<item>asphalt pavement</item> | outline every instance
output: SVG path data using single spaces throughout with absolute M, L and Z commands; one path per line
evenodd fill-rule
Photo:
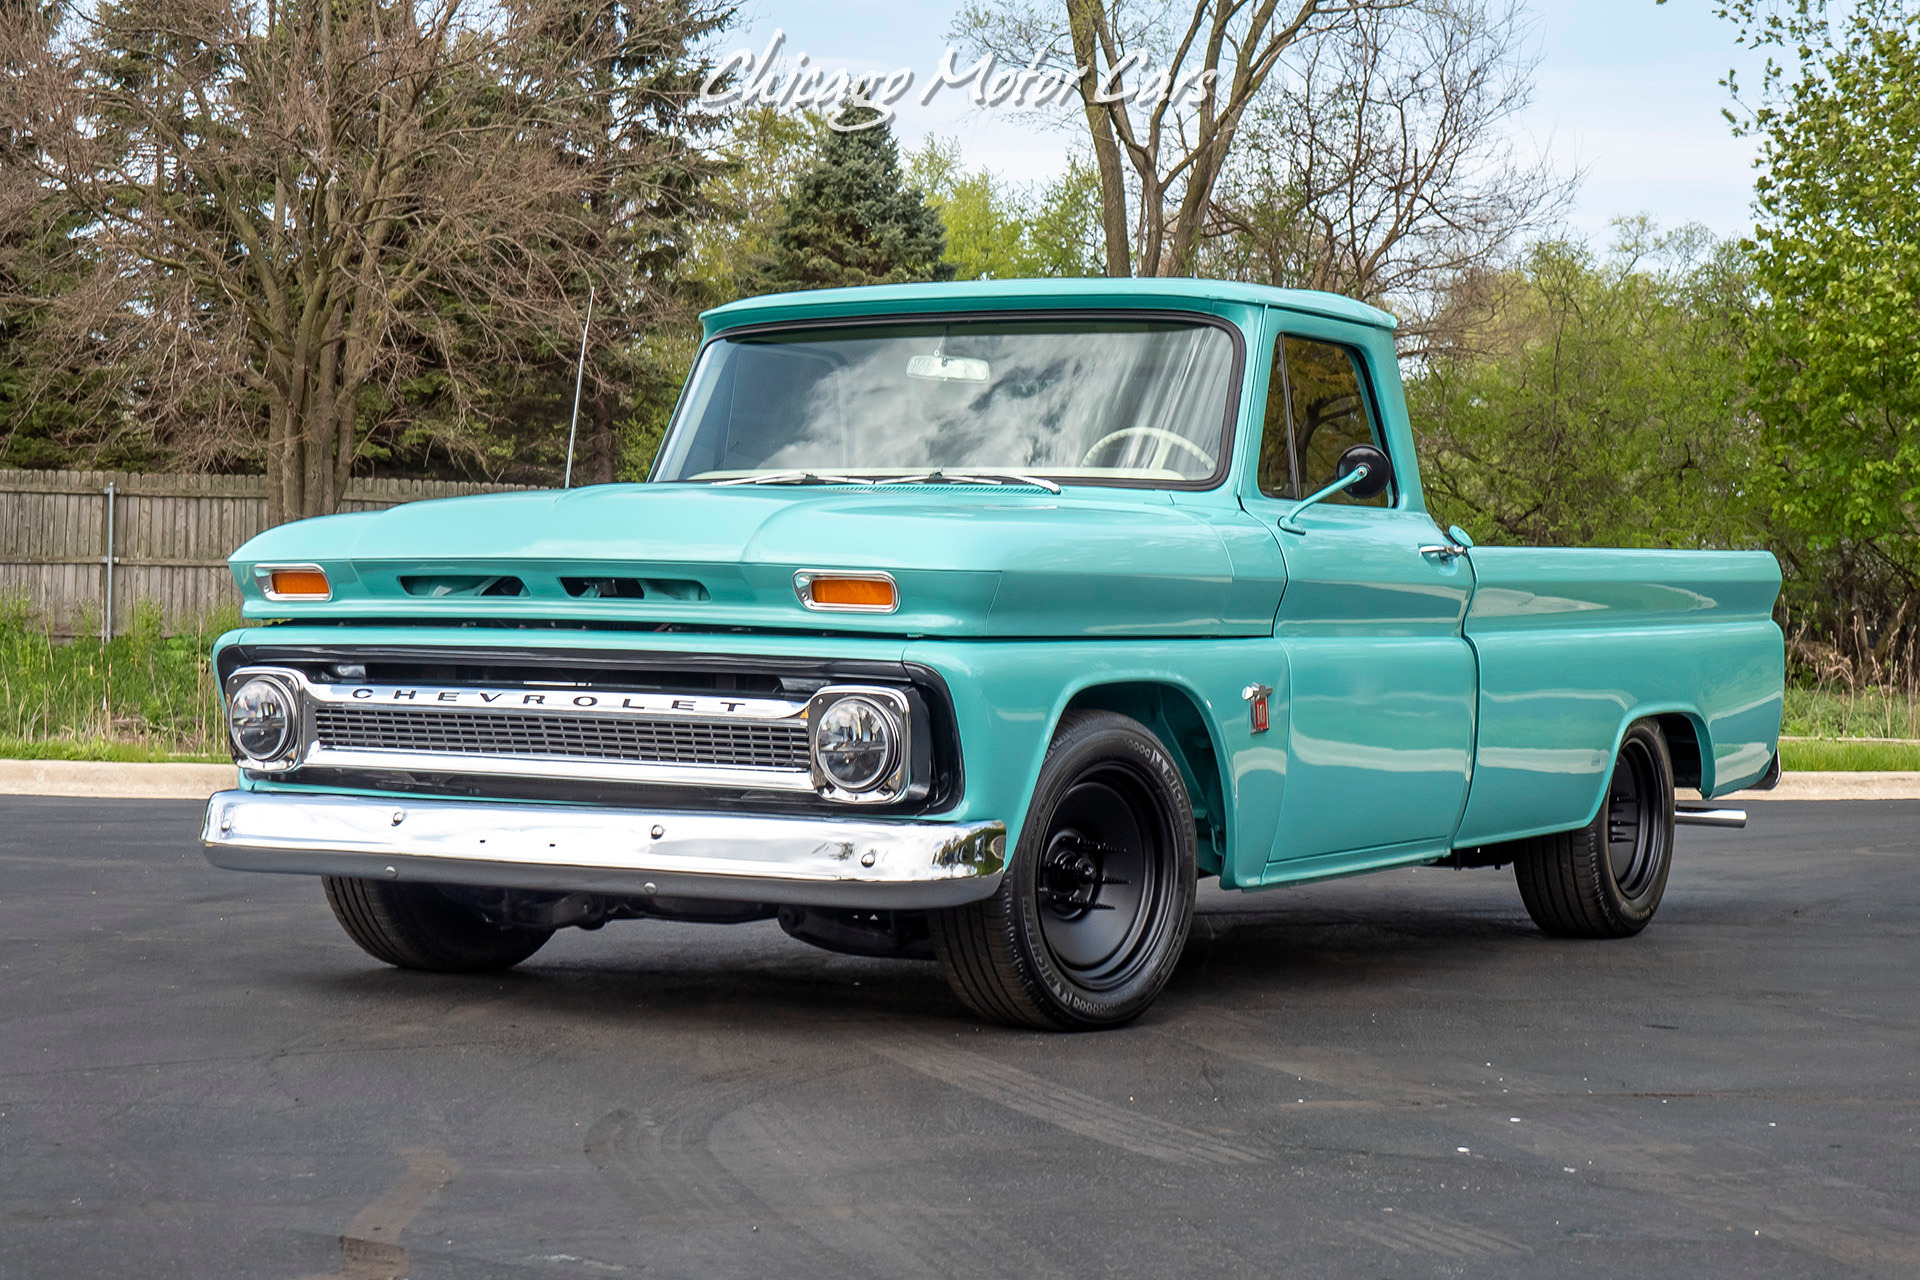
M 1920 801 L 1759 804 L 1745 833 L 1684 829 L 1663 910 L 1637 940 L 1552 942 L 1531 928 L 1509 872 L 1420 869 L 1245 896 L 1209 890 L 1175 983 L 1144 1020 L 1116 1033 L 1069 1036 L 1010 1031 L 973 1020 L 928 965 L 838 957 L 790 940 L 770 923 L 730 927 L 641 922 L 564 933 L 518 972 L 483 979 L 400 973 L 363 957 L 333 923 L 316 881 L 213 871 L 198 852 L 196 803 L 0 798 L 0 1277 L 357 1277 L 758 1277 L 1585 1276 L 1915 1277 L 1920 1258 Z

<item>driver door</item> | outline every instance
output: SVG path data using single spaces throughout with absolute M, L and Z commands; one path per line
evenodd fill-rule
M 1368 501 L 1339 494 L 1300 513 L 1298 534 L 1278 527 L 1300 499 L 1334 481 L 1340 455 L 1355 444 L 1372 444 L 1393 456 L 1411 433 L 1382 431 L 1379 395 L 1359 346 L 1290 332 L 1276 339 L 1256 483 L 1242 501 L 1278 541 L 1288 577 L 1275 627 L 1288 661 L 1286 782 L 1270 862 L 1325 858 L 1333 865 L 1448 847 L 1464 804 L 1472 755 L 1476 686 L 1475 661 L 1461 629 L 1473 579 L 1468 558 L 1434 551 L 1449 542 L 1423 510 L 1411 509 L 1399 481 Z

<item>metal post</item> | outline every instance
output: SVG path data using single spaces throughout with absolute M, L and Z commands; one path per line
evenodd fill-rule
M 588 328 L 590 324 L 594 298 L 594 292 L 590 285 L 589 303 L 583 327 L 576 379 L 576 389 L 569 431 L 563 488 L 570 488 L 574 451 L 575 436 L 584 372 L 584 361 L 587 348 Z
M 110 482 L 105 488 L 106 508 L 106 530 L 104 562 L 105 570 L 105 601 L 101 636 L 103 643 L 111 639 L 113 632 L 114 566 L 117 558 L 114 553 L 115 539 L 115 510 L 116 486 Z

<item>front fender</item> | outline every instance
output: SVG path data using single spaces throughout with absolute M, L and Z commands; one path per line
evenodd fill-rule
M 952 691 L 966 764 L 967 792 L 957 816 L 967 821 L 989 812 L 1007 824 L 1010 847 L 1017 843 L 1046 753 L 1061 717 L 1074 702 L 1106 686 L 1158 685 L 1182 694 L 1199 713 L 1211 743 L 1218 773 L 1224 834 L 1220 878 L 1225 887 L 1256 884 L 1264 871 L 1286 777 L 1286 662 L 1280 645 L 1265 638 L 1252 640 L 996 643 L 925 641 L 910 644 L 906 658 L 940 671 Z M 1254 734 L 1242 691 L 1253 682 L 1273 686 L 1270 731 Z

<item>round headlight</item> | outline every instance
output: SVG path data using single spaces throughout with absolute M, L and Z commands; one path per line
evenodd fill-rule
M 294 733 L 294 708 L 290 692 L 281 682 L 264 678 L 253 678 L 241 685 L 231 697 L 228 710 L 229 731 L 234 745 L 246 759 L 265 762 L 277 760 L 291 745 Z
M 873 700 L 862 696 L 848 696 L 831 703 L 820 715 L 814 730 L 815 757 L 824 776 L 843 791 L 858 793 L 871 790 L 892 774 L 899 753 L 899 727 L 894 715 Z

